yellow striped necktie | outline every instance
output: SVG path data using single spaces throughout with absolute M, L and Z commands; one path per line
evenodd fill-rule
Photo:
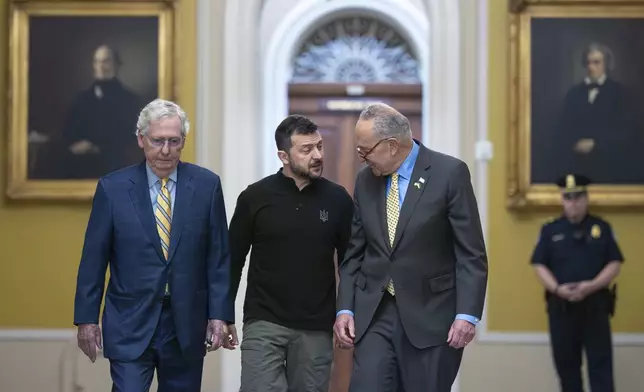
M 400 208 L 399 193 L 398 180 L 399 176 L 397 172 L 391 175 L 391 183 L 389 192 L 387 196 L 386 205 L 388 232 L 390 244 L 393 247 L 396 231 L 397 224 L 398 224 Z M 386 289 L 392 296 L 395 295 L 393 280 L 390 279 L 387 284 Z
M 161 188 L 157 195 L 155 213 L 156 222 L 162 250 L 165 258 L 167 260 L 169 251 L 171 227 L 171 200 L 170 193 L 167 187 L 168 179 L 166 178 L 161 180 Z M 169 293 L 169 288 L 166 282 L 165 290 L 166 294 Z

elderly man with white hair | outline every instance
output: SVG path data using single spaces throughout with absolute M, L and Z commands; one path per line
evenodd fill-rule
M 175 103 L 159 99 L 148 104 L 140 113 L 136 131 L 139 146 L 144 152 L 145 160 L 139 164 L 110 173 L 98 181 L 87 229 L 78 274 L 73 323 L 78 326 L 78 346 L 94 362 L 97 348 L 103 348 L 104 356 L 109 359 L 114 391 L 148 391 L 156 369 L 160 391 L 200 392 L 204 357 L 207 350 L 215 350 L 222 346 L 232 348 L 235 342 L 229 340 L 227 324 L 234 322 L 234 306 L 228 295 L 230 274 L 227 223 L 220 177 L 206 169 L 179 160 L 189 128 L 186 113 Z M 102 333 L 98 323 L 108 264 L 110 272 L 102 318 Z
M 357 154 L 367 166 L 358 173 L 354 190 L 355 204 L 350 242 L 339 269 L 338 311 L 334 329 L 338 346 L 345 348 L 355 347 L 350 392 L 390 392 L 402 390 L 409 392 L 449 392 L 458 372 L 464 349 L 474 338 L 476 325 L 482 316 L 488 274 L 487 255 L 476 201 L 467 165 L 457 158 L 429 149 L 413 138 L 409 121 L 404 115 L 388 105 L 377 103 L 367 107 L 361 114 L 355 128 Z

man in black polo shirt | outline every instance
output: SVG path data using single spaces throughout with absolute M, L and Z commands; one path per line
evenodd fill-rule
M 295 392 L 327 392 L 333 355 L 332 327 L 334 323 L 336 290 L 334 252 L 342 260 L 350 235 L 353 206 L 352 198 L 344 188 L 322 177 L 323 167 L 322 138 L 315 124 L 304 116 L 290 115 L 278 126 L 275 133 L 278 156 L 284 165 L 278 172 L 251 185 L 240 194 L 229 228 L 232 272 L 231 296 L 236 297 L 246 256 L 251 247 L 243 324 L 241 392 L 256 391 Z

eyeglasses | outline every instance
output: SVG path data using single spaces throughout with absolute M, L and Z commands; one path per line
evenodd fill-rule
M 184 139 L 180 137 L 168 138 L 152 138 L 146 135 L 146 136 L 152 145 L 156 147 L 164 147 L 166 143 L 167 143 L 169 147 L 174 148 L 178 147 L 182 144 L 183 140 Z
M 356 147 L 357 153 L 359 156 L 363 161 L 367 160 L 368 156 L 376 149 L 381 142 L 391 139 L 391 137 L 385 137 L 387 138 L 380 139 L 372 148 L 367 151 L 363 153 L 360 147 Z

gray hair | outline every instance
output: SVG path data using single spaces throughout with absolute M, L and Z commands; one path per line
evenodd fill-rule
M 165 118 L 178 116 L 181 123 L 181 132 L 184 137 L 188 134 L 190 126 L 186 113 L 180 106 L 173 102 L 161 99 L 155 99 L 143 108 L 138 118 L 137 125 L 136 135 L 146 135 L 148 131 L 151 122 L 155 122 Z
M 383 103 L 375 103 L 366 107 L 361 113 L 359 119 L 366 121 L 373 121 L 373 127 L 374 133 L 382 138 L 392 137 L 400 140 L 413 138 L 409 121 L 406 117 L 390 106 Z
M 597 42 L 593 42 L 586 47 L 582 54 L 582 58 L 581 59 L 582 63 L 582 67 L 586 68 L 588 65 L 587 63 L 589 54 L 593 52 L 599 52 L 603 55 L 606 72 L 607 74 L 615 69 L 615 59 L 611 49 L 606 45 Z

